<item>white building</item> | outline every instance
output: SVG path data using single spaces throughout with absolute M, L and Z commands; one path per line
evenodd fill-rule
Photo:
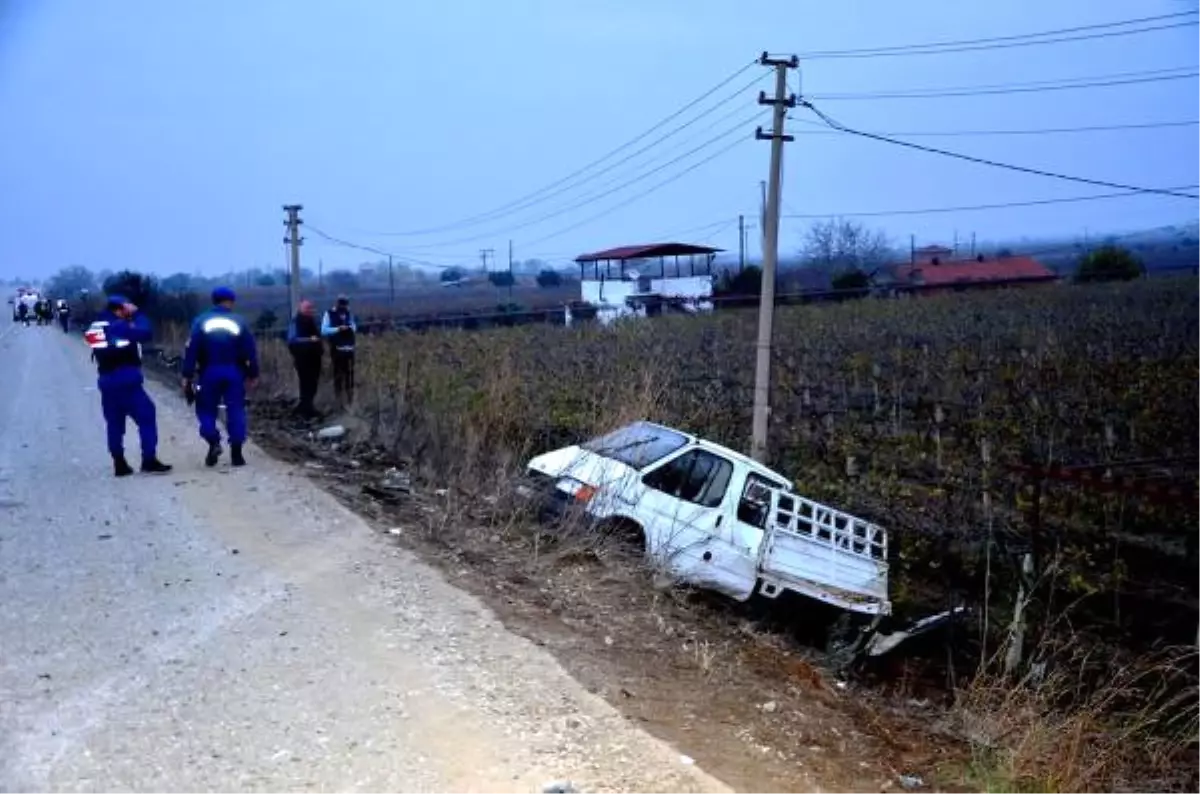
M 574 260 L 579 264 L 581 287 L 580 304 L 566 309 L 566 325 L 593 313 L 597 321 L 606 325 L 619 318 L 653 316 L 670 312 L 691 314 L 712 311 L 714 283 L 712 266 L 715 255 L 723 249 L 679 243 L 656 244 L 619 247 L 580 256 Z

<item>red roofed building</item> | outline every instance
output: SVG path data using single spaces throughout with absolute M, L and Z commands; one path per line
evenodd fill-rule
M 891 287 L 926 293 L 990 287 L 1022 286 L 1026 285 L 1051 283 L 1059 279 L 1055 273 L 1029 256 L 1017 256 L 988 258 L 981 255 L 973 259 L 948 261 L 937 258 L 921 262 L 898 265 L 893 268 L 895 279 Z

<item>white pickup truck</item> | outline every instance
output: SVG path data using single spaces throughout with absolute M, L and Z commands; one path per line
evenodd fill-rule
M 526 479 L 517 489 L 526 497 L 538 499 L 544 512 L 579 511 L 596 524 L 622 524 L 643 534 L 648 557 L 673 578 L 744 601 L 756 591 L 772 599 L 786 589 L 842 609 L 879 618 L 889 614 L 887 532 L 878 525 L 796 494 L 787 478 L 730 449 L 662 425 L 639 421 L 587 442 L 541 454 L 528 462 Z

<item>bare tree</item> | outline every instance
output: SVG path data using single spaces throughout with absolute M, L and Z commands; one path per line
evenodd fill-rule
M 870 273 L 896 259 L 896 254 L 886 234 L 880 230 L 868 228 L 859 222 L 839 218 L 817 221 L 806 232 L 801 254 L 806 265 L 823 270 L 829 274 L 856 271 Z

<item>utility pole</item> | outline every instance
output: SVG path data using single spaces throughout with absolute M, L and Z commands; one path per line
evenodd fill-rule
M 508 271 L 509 275 L 508 284 L 508 292 L 509 302 L 512 303 L 513 287 L 515 279 L 513 269 L 513 243 L 511 239 L 508 242 Z
M 394 317 L 395 289 L 395 284 L 393 264 L 393 255 L 389 254 L 388 259 L 389 294 L 389 308 L 390 312 Z
M 297 310 L 300 298 L 300 269 L 299 248 L 303 241 L 299 234 L 299 226 L 303 223 L 299 216 L 299 212 L 303 209 L 302 205 L 284 205 L 283 209 L 289 216 L 284 223 L 288 227 L 289 235 L 285 242 L 290 245 L 289 314 L 293 313 Z
M 972 230 L 971 239 L 971 257 L 973 260 L 976 256 L 976 232 Z
M 771 134 L 764 134 L 760 126 L 754 133 L 757 140 L 771 140 L 769 184 L 764 215 L 764 243 L 758 335 L 756 350 L 755 392 L 752 428 L 751 457 L 760 463 L 766 463 L 768 451 L 768 436 L 770 405 L 770 373 L 772 346 L 775 281 L 777 265 L 783 158 L 783 144 L 794 140 L 793 136 L 785 135 L 784 128 L 787 111 L 796 105 L 796 96 L 787 94 L 788 69 L 798 68 L 799 62 L 795 54 L 787 59 L 771 59 L 765 50 L 760 59 L 760 65 L 774 67 L 777 74 L 774 99 L 768 99 L 763 91 L 759 93 L 758 104 L 773 106 L 773 121 Z
M 746 232 L 744 219 L 744 215 L 738 215 L 739 241 L 739 273 L 745 270 L 745 238 Z
M 765 236 L 766 232 L 767 200 L 767 180 L 760 180 L 760 211 L 759 215 L 760 243 L 760 252 L 765 251 L 766 244 L 766 240 Z
M 318 272 L 318 289 L 323 289 L 323 259 L 319 259 Z

